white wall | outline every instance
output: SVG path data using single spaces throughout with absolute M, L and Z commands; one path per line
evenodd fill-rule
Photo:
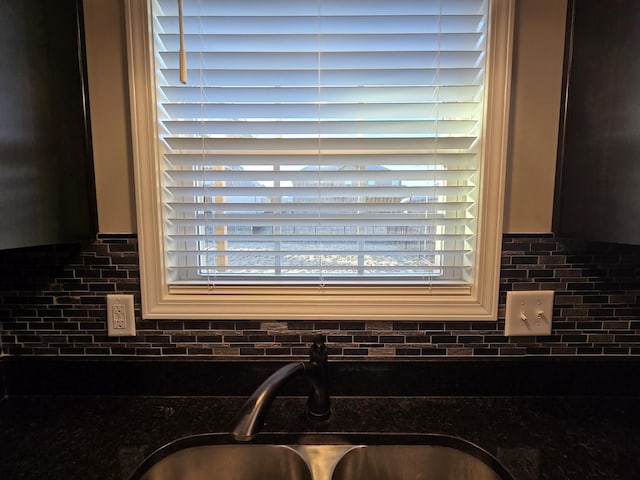
M 136 231 L 135 206 L 129 113 L 126 43 L 122 0 L 84 0 L 84 8 L 89 95 L 99 227 L 100 233 L 130 233 Z
M 513 79 L 512 88 L 510 151 L 508 163 L 504 231 L 510 233 L 547 233 L 551 231 L 558 129 L 561 95 L 566 7 L 566 0 L 518 0 L 517 7 Z

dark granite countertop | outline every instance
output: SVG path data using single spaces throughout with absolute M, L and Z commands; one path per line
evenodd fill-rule
M 283 386 L 268 415 L 262 440 L 270 433 L 289 444 L 300 433 L 331 433 L 347 437 L 355 433 L 443 434 L 469 440 L 498 458 L 517 480 L 635 480 L 640 474 L 640 385 L 636 380 L 640 371 L 640 358 L 531 359 L 511 360 L 497 359 L 477 360 L 452 359 L 417 362 L 330 362 L 330 391 L 332 395 L 332 417 L 321 423 L 312 423 L 306 416 L 305 397 L 309 385 L 294 379 Z M 12 358 L 0 360 L 0 369 L 4 398 L 0 400 L 0 480 L 127 480 L 138 464 L 153 451 L 174 440 L 196 434 L 228 432 L 233 417 L 253 390 L 286 361 L 168 361 L 123 359 Z
M 439 433 L 460 437 L 475 443 L 499 458 L 518 480 L 556 479 L 579 480 L 633 480 L 640 473 L 640 398 L 632 396 L 617 397 L 595 396 L 440 397 L 333 397 L 333 415 L 328 421 L 315 425 L 306 419 L 304 399 L 299 397 L 277 398 L 267 419 L 266 432 L 362 432 Z M 140 461 L 154 450 L 175 439 L 194 434 L 226 431 L 233 416 L 243 403 L 243 397 L 206 397 L 46 395 L 8 396 L 0 403 L 0 477 L 5 480 L 32 479 L 65 480 L 126 480 Z

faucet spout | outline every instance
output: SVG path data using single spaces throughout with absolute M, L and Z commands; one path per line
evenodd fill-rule
M 235 418 L 231 431 L 231 436 L 238 441 L 250 441 L 257 435 L 262 428 L 270 406 L 283 385 L 290 379 L 297 376 L 302 376 L 310 386 L 310 391 L 307 403 L 307 413 L 312 418 L 320 420 L 328 418 L 330 414 L 330 398 L 328 393 L 326 348 L 323 336 L 317 335 L 310 351 L 310 362 L 292 362 L 280 368 L 264 381 L 255 391 L 245 403 Z

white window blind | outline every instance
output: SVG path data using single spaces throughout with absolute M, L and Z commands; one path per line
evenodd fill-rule
M 165 263 L 170 285 L 205 283 L 214 285 L 275 283 L 308 284 L 393 284 L 468 285 L 473 280 L 482 149 L 488 4 L 486 0 L 184 0 L 184 38 L 187 54 L 188 83 L 179 82 L 179 24 L 177 0 L 156 0 L 153 5 L 158 123 L 164 190 Z

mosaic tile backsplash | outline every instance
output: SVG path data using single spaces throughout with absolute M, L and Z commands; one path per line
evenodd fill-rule
M 378 359 L 438 357 L 589 356 L 640 356 L 640 247 L 564 240 L 551 235 L 504 235 L 500 287 L 500 319 L 496 322 L 409 322 L 273 321 L 141 320 L 137 239 L 133 236 L 102 236 L 85 246 L 70 245 L 33 248 L 0 252 L 0 344 L 3 355 L 175 357 L 240 359 L 245 358 L 292 358 L 306 355 L 307 346 L 315 332 L 325 333 L 332 359 Z M 551 289 L 555 291 L 553 330 L 548 337 L 504 337 L 504 304 L 507 290 Z M 110 293 L 132 293 L 136 297 L 137 337 L 112 339 L 106 335 L 106 294 Z

